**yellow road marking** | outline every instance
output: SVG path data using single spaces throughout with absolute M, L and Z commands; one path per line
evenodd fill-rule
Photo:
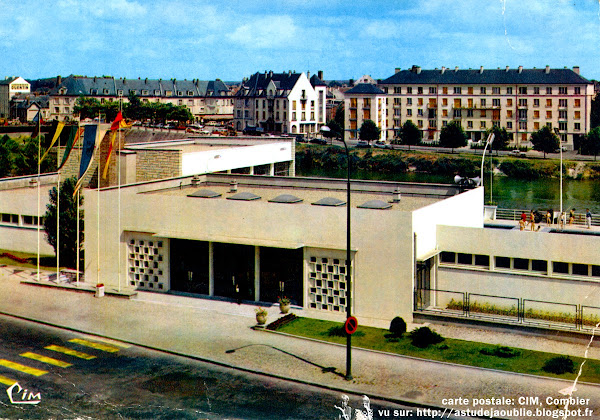
M 15 383 L 17 382 L 17 381 L 10 379 L 6 377 L 0 375 L 0 383 L 1 383 L 5 385 L 11 386 Z
M 20 356 L 45 363 L 64 368 L 72 366 L 72 364 L 59 360 L 44 356 L 35 353 L 27 352 L 20 355 Z
M 96 358 L 96 356 L 91 355 L 84 353 L 68 348 L 60 346 L 55 345 L 51 345 L 46 347 L 45 348 L 45 349 L 54 351 L 58 352 L 83 359 L 88 360 L 90 360 Z
M 68 341 L 74 343 L 100 350 L 113 353 L 119 351 L 119 348 L 114 346 L 109 345 L 91 341 L 83 339 L 79 339 L 75 338 L 77 339 L 72 339 Z
M 0 366 L 4 366 L 11 369 L 36 376 L 41 376 L 49 372 L 42 370 L 33 368 L 17 363 L 9 361 L 4 359 L 0 359 Z
M 95 341 L 101 342 L 116 346 L 127 349 L 132 347 L 132 345 L 118 341 L 110 339 L 108 339 L 100 337 L 92 336 L 94 337 L 89 337 Z

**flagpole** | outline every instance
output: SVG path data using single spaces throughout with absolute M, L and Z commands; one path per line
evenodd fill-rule
M 60 138 L 57 145 L 57 170 L 58 174 L 57 191 L 57 228 L 56 233 L 57 237 L 56 258 L 57 277 L 56 278 L 57 283 L 59 282 L 60 278 L 59 279 L 60 271 L 59 266 L 60 256 L 59 258 L 60 252 L 60 171 L 58 167 L 60 159 Z
M 118 233 L 117 237 L 118 257 L 118 291 L 121 292 L 121 263 L 122 265 L 121 256 L 121 245 L 120 241 L 121 229 L 121 191 L 120 187 L 121 181 L 121 176 L 120 153 L 117 152 L 120 151 L 121 145 L 121 132 L 119 132 L 118 141 L 118 146 L 116 155 L 116 159 L 118 167 L 117 169 L 118 195 Z M 122 97 L 120 103 L 120 113 L 122 110 Z
M 80 273 L 80 191 L 78 188 L 77 192 L 76 203 L 77 212 L 76 217 L 76 226 L 77 224 L 76 230 L 77 234 L 76 241 L 76 286 L 79 287 Z M 80 167 L 81 157 L 81 146 L 79 149 L 78 164 L 77 166 Z M 80 126 L 80 122 L 78 119 L 77 125 L 77 129 L 76 136 L 79 135 Z
M 97 161 L 98 167 L 98 172 L 97 195 L 97 284 L 101 284 L 100 277 L 100 179 L 101 175 L 100 174 L 100 147 L 102 140 L 101 138 L 97 144 L 97 148 L 94 153 L 98 152 L 98 157 Z M 99 117 L 98 130 L 100 127 L 100 113 Z M 101 133 L 96 133 L 97 137 Z
M 40 180 L 40 176 L 41 138 L 40 139 L 41 131 L 41 122 L 40 124 L 41 117 L 38 110 L 38 163 L 37 186 L 37 194 L 38 198 L 37 207 L 37 281 L 41 280 L 40 279 L 40 209 L 41 201 Z

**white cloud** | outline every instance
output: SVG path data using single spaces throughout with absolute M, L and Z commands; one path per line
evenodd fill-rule
M 250 19 L 248 23 L 238 26 L 231 34 L 227 35 L 227 38 L 248 48 L 267 48 L 282 47 L 288 45 L 295 40 L 300 43 L 305 43 L 307 39 L 301 39 L 297 36 L 299 31 L 294 21 L 290 16 L 267 16 L 254 19 Z

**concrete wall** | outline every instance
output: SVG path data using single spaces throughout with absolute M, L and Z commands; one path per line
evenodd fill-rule
M 190 175 L 217 172 L 232 169 L 269 164 L 279 162 L 292 161 L 294 157 L 290 146 L 290 142 L 281 142 L 261 145 L 256 145 L 232 148 L 227 147 L 221 148 L 216 147 L 215 150 L 204 151 L 189 153 L 184 153 L 182 159 L 182 170 L 181 175 L 185 176 Z
M 477 188 L 446 199 L 414 211 L 412 219 L 414 233 L 417 235 L 417 256 L 421 256 L 435 250 L 438 245 L 437 234 L 437 227 L 441 225 L 483 228 L 483 200 L 484 188 Z
M 38 216 L 38 190 L 35 184 L 29 181 L 37 180 L 37 176 L 34 177 L 20 177 L 0 180 L 0 214 L 17 214 L 19 220 L 18 224 L 2 223 L 0 218 L 0 248 L 5 250 L 32 253 L 37 253 L 38 236 L 36 227 L 32 225 L 24 225 L 22 216 Z M 56 186 L 57 176 L 53 175 L 41 175 L 40 180 L 40 187 L 39 196 L 40 200 L 39 213 L 42 218 L 46 212 L 46 206 L 49 202 L 49 190 Z M 54 255 L 54 250 L 46 241 L 43 226 L 40 235 L 40 254 L 45 255 Z
M 557 273 L 552 272 L 552 261 L 590 265 L 599 265 L 598 250 L 600 246 L 600 236 L 535 232 L 514 230 L 469 228 L 442 226 L 438 226 L 438 246 L 440 250 L 470 254 L 490 255 L 490 267 L 472 266 L 456 264 L 441 264 L 438 270 L 437 289 L 559 302 L 592 306 L 600 306 L 600 277 Z M 548 271 L 544 273 L 528 270 L 520 270 L 495 267 L 494 260 L 495 256 L 547 261 Z

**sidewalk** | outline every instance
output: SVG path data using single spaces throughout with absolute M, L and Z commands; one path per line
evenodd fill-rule
M 451 407 L 441 401 L 445 398 L 500 398 L 538 397 L 545 403 L 546 397 L 564 397 L 559 391 L 571 386 L 571 382 L 473 368 L 352 349 L 353 381 L 344 380 L 346 357 L 345 347 L 251 329 L 255 324 L 254 306 L 220 301 L 143 292 L 130 299 L 108 296 L 96 299 L 91 292 L 80 292 L 20 283 L 22 278 L 0 267 L 0 312 L 61 327 L 239 368 L 359 394 L 440 407 Z M 583 356 L 587 345 L 511 333 L 465 327 L 434 325 L 445 336 Z M 600 386 L 579 383 L 573 397 L 590 398 L 589 404 L 574 407 L 589 408 L 600 414 Z M 279 312 L 276 306 L 269 310 L 269 321 L 275 320 Z M 591 349 L 589 357 L 600 358 L 600 350 L 596 347 Z M 497 406 L 493 408 L 520 408 L 516 402 L 511 406 Z M 301 317 L 303 310 L 292 310 Z M 453 406 L 462 410 L 467 406 Z M 335 373 L 325 368 L 334 367 Z

